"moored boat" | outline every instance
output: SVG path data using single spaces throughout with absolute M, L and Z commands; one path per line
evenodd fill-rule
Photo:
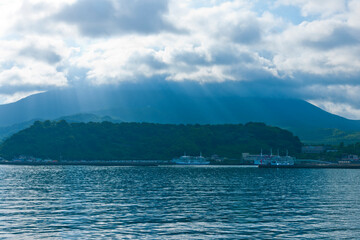
M 262 152 L 254 162 L 255 165 L 264 166 L 291 166 L 295 164 L 295 158 L 288 155 L 288 153 L 284 156 L 276 155 L 272 155 L 272 153 L 269 155 L 263 155 Z
M 210 164 L 210 160 L 209 162 L 205 157 L 203 157 L 200 152 L 200 155 L 198 156 L 188 156 L 185 154 L 182 156 L 178 158 L 174 158 L 172 161 L 172 163 L 179 165 L 206 165 Z

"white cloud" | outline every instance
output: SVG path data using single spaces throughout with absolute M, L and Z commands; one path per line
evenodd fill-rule
M 277 21 L 267 14 L 258 17 L 250 9 L 251 5 L 240 1 L 234 2 L 227 2 L 215 6 L 196 8 L 189 11 L 181 9 L 188 6 L 182 2 L 178 4 L 172 3 L 171 7 L 181 10 L 174 12 L 170 7 L 169 19 L 182 19 L 176 23 L 179 29 L 187 28 L 188 34 L 175 34 L 167 33 L 149 36 L 129 35 L 125 37 L 117 37 L 89 44 L 78 59 L 74 59 L 73 63 L 79 67 L 90 69 L 88 73 L 89 79 L 97 84 L 101 83 L 133 79 L 139 76 L 167 75 L 167 79 L 172 80 L 218 81 L 233 80 L 243 80 L 250 76 L 246 71 L 247 77 L 240 75 L 229 75 L 230 69 L 237 68 L 240 63 L 242 67 L 276 73 L 273 69 L 269 70 L 269 63 L 247 47 L 257 45 L 262 39 L 262 32 L 270 31 L 273 26 L 268 21 Z M 233 52 L 226 53 L 226 57 L 236 59 L 231 62 L 223 57 L 221 61 L 218 52 L 225 47 Z M 246 62 L 245 55 L 249 55 L 248 60 L 252 63 Z M 255 24 L 259 26 L 255 30 L 251 24 Z M 166 68 L 158 68 L 159 65 L 166 66 Z M 150 57 L 153 61 L 149 62 Z
M 0 87 L 9 86 L 21 86 L 50 87 L 55 86 L 62 87 L 67 85 L 67 80 L 63 74 L 50 67 L 45 64 L 38 63 L 26 67 L 20 68 L 16 66 L 2 71 L 0 74 Z
M 0 0 L 0 37 L 10 37 L 6 34 L 12 29 L 10 28 L 14 25 L 18 18 L 17 13 L 18 9 L 21 7 L 21 1 L 6 0 L 2 0 L 1 2 Z
M 31 95 L 37 94 L 42 92 L 44 91 L 31 91 L 29 92 L 17 92 L 14 94 L 0 94 L 0 102 L 2 102 L 4 104 L 12 103 L 18 101 Z
M 0 4 L 0 93 L 5 94 L 38 91 L 69 85 L 75 79 L 96 85 L 117 83 L 121 81 L 135 81 L 146 78 L 161 77 L 170 81 L 183 81 L 188 80 L 204 82 L 240 81 L 257 84 L 280 84 L 276 89 L 293 87 L 294 97 L 303 97 L 314 102 L 325 101 L 323 96 L 329 96 L 325 102 L 351 105 L 346 111 L 335 110 L 349 116 L 346 112 L 355 112 L 360 106 L 352 90 L 360 85 L 357 81 L 360 75 L 360 3 L 356 0 L 321 0 L 317 1 L 303 0 L 275 0 L 264 5 L 265 9 L 256 9 L 261 1 L 239 0 L 182 0 L 163 0 L 152 6 L 152 13 L 141 7 L 141 1 L 131 4 L 125 1 L 106 1 L 112 8 L 106 9 L 94 7 L 104 2 L 97 0 L 86 1 L 82 0 L 51 1 L 43 0 L 3 0 Z M 302 22 L 296 25 L 282 17 L 281 13 L 272 11 L 280 6 L 292 6 L 300 9 L 302 15 L 308 17 Z M 152 15 L 156 21 L 140 25 L 144 20 L 148 21 Z M 117 15 L 112 18 L 103 13 L 110 13 Z M 118 9 L 120 3 L 127 8 Z M 353 96 L 345 98 L 340 95 Z M 321 88 L 321 96 L 317 93 Z M 83 10 L 88 6 L 88 12 Z
M 8 40 L 0 40 L 0 93 L 15 94 L 23 93 L 22 89 L 26 89 L 30 92 L 35 92 L 41 90 L 57 87 L 62 87 L 67 85 L 68 81 L 65 75 L 65 71 L 58 71 L 58 68 L 67 64 L 66 58 L 70 56 L 71 50 L 66 47 L 61 40 L 54 39 L 50 37 L 42 36 L 29 36 L 22 39 Z
M 301 10 L 303 16 L 316 15 L 320 15 L 324 17 L 328 17 L 334 14 L 341 13 L 347 10 L 347 1 L 345 0 L 315 0 L 317 1 L 311 0 L 278 0 L 276 4 L 281 5 L 289 5 L 298 6 Z
M 331 113 L 345 117 L 349 119 L 355 119 L 353 120 L 360 119 L 360 109 L 352 107 L 351 105 L 342 103 L 336 103 L 329 101 L 315 100 L 317 101 L 308 101 L 312 104 L 319 107 L 324 110 Z
M 299 25 L 290 27 L 280 34 L 273 36 L 272 42 L 276 43 L 271 45 L 275 53 L 274 62 L 279 70 L 290 76 L 297 72 L 320 75 L 327 75 L 334 74 L 339 75 L 359 74 L 359 66 L 358 54 L 360 50 L 360 36 L 356 36 L 360 33 L 360 28 L 349 28 L 345 22 L 334 20 L 320 20 L 322 21 L 305 22 Z

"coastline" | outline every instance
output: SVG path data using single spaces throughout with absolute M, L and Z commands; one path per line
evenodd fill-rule
M 348 169 L 360 169 L 360 164 L 298 164 L 294 165 L 258 165 L 258 168 L 314 168 L 329 168 Z
M 8 165 L 29 166 L 60 166 L 64 165 L 81 166 L 158 166 L 159 164 L 160 163 L 152 162 L 109 162 L 101 161 L 103 162 L 97 161 L 91 161 L 85 162 L 79 161 L 75 161 L 69 162 L 71 161 L 67 162 L 0 162 L 0 165 Z
M 237 164 L 212 164 L 200 165 L 192 164 L 186 165 L 169 163 L 168 161 L 154 160 L 121 160 L 117 161 L 51 161 L 47 162 L 43 161 L 36 162 L 26 161 L 0 161 L 0 165 L 30 166 L 139 166 L 143 167 L 147 166 L 151 167 L 162 166 L 251 166 L 259 168 L 290 168 L 294 169 L 305 168 L 309 169 L 322 168 L 327 168 L 350 169 L 360 169 L 360 164 L 306 164 L 284 165 L 275 165 Z

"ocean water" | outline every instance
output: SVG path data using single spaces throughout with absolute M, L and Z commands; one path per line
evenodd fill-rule
M 216 166 L 182 167 L 112 167 L 90 166 L 0 166 L 0 238 L 29 239 L 258 239 L 360 239 L 360 170 L 342 169 L 260 169 L 252 167 L 226 167 Z

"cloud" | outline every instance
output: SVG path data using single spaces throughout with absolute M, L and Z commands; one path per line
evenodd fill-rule
M 38 91 L 20 92 L 18 91 L 14 94 L 1 94 L 0 92 L 0 101 L 4 104 L 15 102 L 27 97 L 31 95 L 37 94 L 42 92 L 44 91 Z
M 42 37 L 38 36 L 29 36 L 21 38 L 0 39 L 0 93 L 5 102 L 11 101 L 8 99 L 19 99 L 19 96 L 24 96 L 32 93 L 68 86 L 68 81 L 66 74 L 66 70 L 59 70 L 67 64 L 64 59 L 70 56 L 71 52 L 61 41 L 46 36 Z
M 300 8 L 303 16 L 316 15 L 320 15 L 324 17 L 328 17 L 334 14 L 340 13 L 346 11 L 347 9 L 347 0 L 315 0 L 317 1 L 309 0 L 278 0 L 276 4 L 281 5 L 289 5 L 296 6 Z
M 308 40 L 304 40 L 304 44 L 310 47 L 316 48 L 322 50 L 327 50 L 335 48 L 350 46 L 355 46 L 360 44 L 360 29 L 353 28 L 346 25 L 342 25 L 344 26 L 338 26 L 334 28 L 330 29 L 330 33 L 323 36 L 318 36 L 318 39 Z
M 0 72 L 0 89 L 6 89 L 6 87 L 18 87 L 20 90 L 23 86 L 37 88 L 42 87 L 62 87 L 67 85 L 67 80 L 63 73 L 58 72 L 54 69 L 44 64 L 33 64 L 33 65 L 26 67 L 13 66 L 12 68 L 4 70 Z
M 61 59 L 61 56 L 54 51 L 50 49 L 40 49 L 33 46 L 29 46 L 20 50 L 19 55 L 22 56 L 29 57 L 38 60 L 43 61 L 47 63 L 52 64 L 58 63 Z
M 166 15 L 168 11 L 168 0 L 135 0 L 131 1 L 123 0 L 79 0 L 76 2 L 66 6 L 57 14 L 52 18 L 66 23 L 75 25 L 83 35 L 93 37 L 119 35 L 132 33 L 145 34 L 159 33 L 165 31 L 177 31 L 174 26 L 167 21 L 164 15 Z
M 341 114 L 353 112 L 357 116 L 360 100 L 354 92 L 360 85 L 360 25 L 360 3 L 356 0 L 279 0 L 267 1 L 235 0 L 178 0 L 67 0 L 59 1 L 33 0 L 22 0 L 16 1 L 2 0 L 0 10 L 0 94 L 19 96 L 24 93 L 46 90 L 66 86 L 119 84 L 128 81 L 135 82 L 160 80 L 165 81 L 198 82 L 204 85 L 219 83 L 232 86 L 241 94 L 260 96 L 292 97 L 305 99 L 316 103 L 327 102 L 321 106 L 331 111 L 338 112 L 348 106 Z M 296 16 L 285 13 L 290 9 Z
M 352 106 L 348 104 L 340 103 L 336 103 L 329 101 L 316 100 L 314 101 L 309 101 L 310 103 L 323 109 L 334 114 L 339 115 L 345 117 L 349 119 L 355 119 L 353 120 L 359 119 L 360 114 L 360 110 L 359 108 L 355 108 Z
M 253 18 L 243 19 L 245 20 L 240 20 L 240 23 L 239 23 L 231 29 L 231 35 L 234 41 L 238 43 L 246 44 L 250 44 L 259 42 L 261 39 L 261 27 L 258 21 L 255 17 L 251 17 Z

